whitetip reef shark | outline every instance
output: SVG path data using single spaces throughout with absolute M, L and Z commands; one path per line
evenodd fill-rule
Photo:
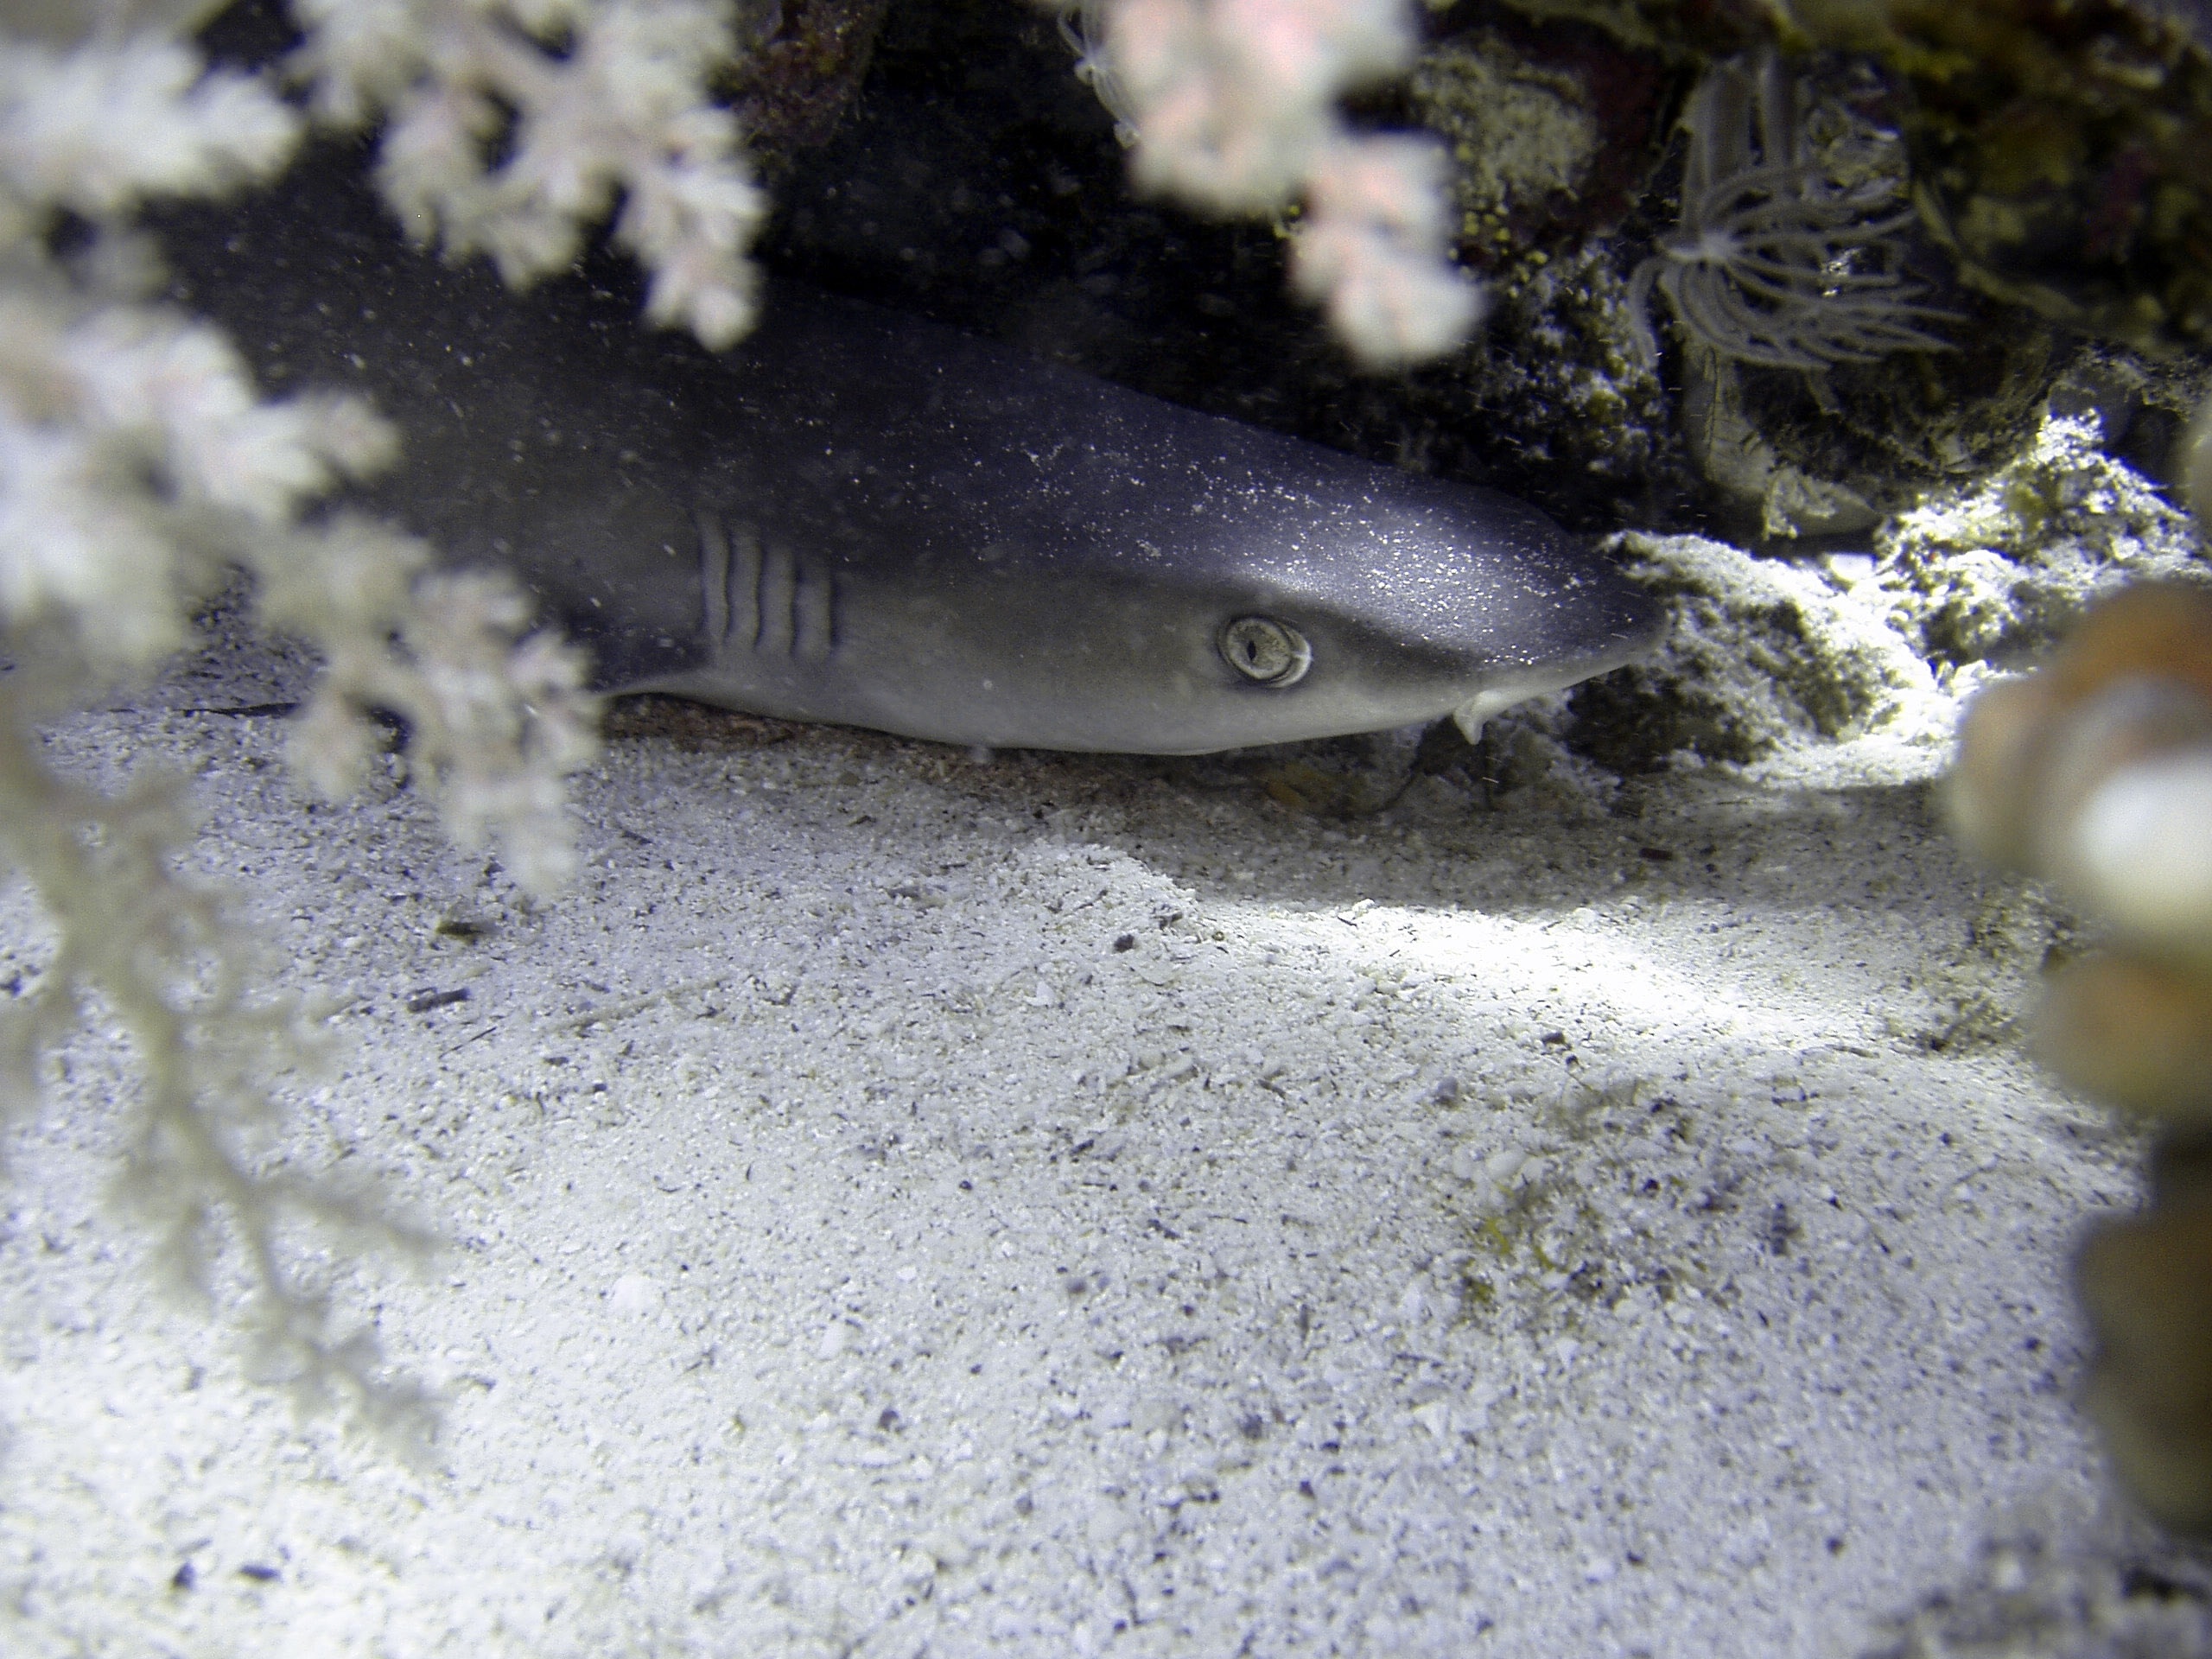
M 182 295 L 232 329 L 266 378 L 286 389 L 338 385 L 366 392 L 404 431 L 404 458 L 366 496 L 458 563 L 514 569 L 551 616 L 591 646 L 606 690 L 667 692 L 775 717 L 839 722 L 966 746 L 1186 754 L 1407 726 L 1452 715 L 1471 734 L 1497 709 L 1624 664 L 1655 639 L 1657 605 L 1535 508 L 1498 493 L 1422 476 L 1149 397 L 931 322 L 778 283 L 751 337 L 720 356 L 641 324 L 632 304 L 572 277 L 514 296 L 482 267 L 450 268 L 404 247 L 364 189 L 322 168 L 285 192 L 171 234 Z

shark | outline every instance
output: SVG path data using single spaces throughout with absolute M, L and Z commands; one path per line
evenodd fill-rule
M 269 382 L 364 391 L 405 434 L 401 461 L 367 493 L 368 502 L 434 542 L 450 562 L 513 569 L 550 617 L 592 648 L 603 690 L 673 694 L 754 713 L 982 747 L 1187 754 L 1399 728 L 1451 716 L 1471 734 L 1499 709 L 1625 664 L 1651 646 L 1662 626 L 1656 603 L 1537 509 L 1503 493 L 1373 462 L 1297 437 L 1173 404 L 936 322 L 779 280 L 766 289 L 757 328 L 725 353 L 640 326 L 632 296 L 578 273 L 518 297 L 480 266 L 448 266 L 404 246 L 368 194 L 309 174 L 305 194 L 171 232 L 181 296 L 230 327 Z

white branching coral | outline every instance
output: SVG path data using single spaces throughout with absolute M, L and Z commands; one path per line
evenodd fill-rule
M 87 1019 L 102 1015 L 126 1032 L 140 1056 L 140 1090 L 124 1109 L 121 1196 L 156 1236 L 155 1258 L 181 1287 L 207 1293 L 219 1277 L 243 1287 L 240 1320 L 251 1340 L 257 1374 L 288 1383 L 302 1403 L 349 1402 L 369 1424 L 413 1441 L 429 1425 L 429 1399 L 415 1382 L 387 1364 L 372 1331 L 340 1329 L 328 1292 L 279 1241 L 291 1224 L 304 1221 L 348 1240 L 419 1249 L 429 1240 L 388 1218 L 366 1196 L 263 1160 L 282 1115 L 272 1079 L 315 1050 L 316 1034 L 298 999 L 256 994 L 251 937 L 220 891 L 181 878 L 175 862 L 195 829 L 180 779 L 152 778 L 112 796 L 57 775 L 47 767 L 19 704 L 0 709 L 0 849 L 33 879 L 56 934 L 54 952 L 38 977 L 0 1013 L 0 1105 L 16 1109 L 36 1096 L 46 1057 Z
M 326 662 L 315 700 L 294 723 L 290 748 L 294 766 L 326 793 L 340 793 L 357 781 L 372 750 L 370 711 L 395 710 L 409 726 L 409 766 L 442 805 L 448 834 L 465 849 L 498 841 L 511 874 L 527 893 L 543 893 L 564 885 L 575 871 L 563 779 L 595 753 L 595 701 L 582 694 L 582 658 L 550 634 L 529 632 L 530 605 L 509 579 L 485 572 L 426 574 L 429 549 L 378 524 L 349 515 L 327 526 L 300 558 L 266 577 L 261 613 L 272 626 L 315 643 Z
M 518 287 L 571 264 L 588 228 L 620 200 L 613 234 L 653 271 L 646 311 L 655 322 L 688 327 L 710 348 L 728 346 L 752 326 L 758 278 L 744 256 L 766 211 L 766 199 L 747 174 L 733 117 L 704 97 L 703 79 L 734 50 L 726 9 L 691 0 L 294 0 L 294 11 L 308 33 L 296 67 L 311 79 L 317 113 L 346 127 L 388 113 L 378 169 L 384 193 L 414 240 L 441 243 L 451 256 L 486 252 Z
M 96 219 L 125 211 L 143 196 L 213 188 L 264 177 L 289 156 L 297 134 L 297 118 L 255 81 L 236 74 L 205 74 L 198 54 L 174 41 L 148 34 L 101 48 L 64 50 L 30 41 L 15 41 L 0 53 L 0 232 L 16 237 L 31 231 L 44 211 L 57 206 Z
M 312 1046 L 296 1004 L 256 993 L 252 932 L 226 896 L 181 872 L 194 828 L 176 782 L 143 778 L 111 795 L 54 772 L 39 736 L 41 725 L 150 672 L 191 639 L 193 615 L 243 574 L 262 621 L 318 649 L 327 669 L 296 731 L 294 757 L 311 783 L 342 788 L 371 747 L 370 709 L 397 713 L 411 733 L 409 762 L 459 840 L 496 842 L 515 878 L 534 892 L 557 886 L 574 860 L 561 779 L 593 753 L 594 708 L 577 653 L 530 628 L 526 601 L 505 576 L 435 573 L 420 542 L 359 517 L 302 518 L 332 487 L 372 473 L 395 453 L 394 434 L 361 402 L 327 396 L 266 401 L 220 332 L 149 299 L 159 262 L 130 221 L 148 198 L 212 193 L 270 177 L 289 160 L 302 123 L 256 77 L 207 70 L 194 49 L 151 25 L 130 32 L 48 5 L 36 41 L 0 29 L 0 857 L 30 880 L 54 933 L 45 970 L 0 1011 L 0 1117 L 27 1109 L 50 1052 L 98 1009 L 136 1048 L 143 1086 L 124 1110 L 125 1191 L 162 1233 L 165 1258 L 206 1287 L 219 1255 L 269 1369 L 310 1395 L 346 1395 L 382 1421 L 416 1421 L 420 1395 L 389 1374 L 369 1335 L 339 1329 L 331 1303 L 283 1240 L 296 1218 L 406 1239 L 360 1198 L 266 1161 L 269 1134 L 282 1117 L 277 1078 Z M 721 267 L 692 283 L 683 314 L 729 327 Z M 429 30 L 440 8 L 410 11 Z M 652 246 L 683 251 L 680 231 Z
M 1416 41 L 1400 0 L 1084 0 L 1065 31 L 1080 54 L 1078 72 L 1116 117 L 1138 184 L 1218 214 L 1265 214 L 1302 205 L 1294 249 L 1294 283 L 1303 296 L 1325 306 L 1338 337 L 1366 366 L 1386 369 L 1437 356 L 1463 343 L 1483 314 L 1481 289 L 1450 260 L 1441 149 L 1432 141 L 1400 135 L 1354 135 L 1337 111 L 1341 95 L 1407 69 Z

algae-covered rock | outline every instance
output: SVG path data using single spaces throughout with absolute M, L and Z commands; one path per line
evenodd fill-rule
M 1915 506 L 1928 488 L 1972 478 L 2011 458 L 2032 441 L 2041 422 L 2044 393 L 2067 353 L 2057 331 L 2031 318 L 2026 327 L 1957 326 L 1958 349 L 1943 353 L 1897 353 L 1872 362 L 1840 365 L 1815 380 L 1801 373 L 1726 363 L 1706 354 L 1685 353 L 1683 416 L 1690 443 L 1707 476 L 1756 521 L 1756 534 L 1772 539 L 1827 536 L 1870 529 L 1885 516 Z
M 1410 79 L 1410 94 L 1425 125 L 1448 141 L 1456 164 L 1451 190 L 1461 219 L 1458 240 L 1479 251 L 1510 244 L 1509 221 L 1533 217 L 1554 198 L 1572 198 L 1583 183 L 1601 146 L 1599 120 L 1573 75 L 1532 62 L 1494 31 L 1482 29 L 1426 54 Z
M 1499 3 L 1460 5 L 1423 52 L 1403 92 L 1403 113 L 1446 142 L 1459 260 L 1486 276 L 1492 307 L 1483 336 L 1471 348 L 1398 384 L 1348 383 L 1333 395 L 1343 431 L 1371 449 L 1384 431 L 1420 434 L 1395 445 L 1398 459 L 1452 475 L 1480 478 L 1529 496 L 1576 529 L 1677 520 L 1694 486 L 1673 429 L 1659 378 L 1636 350 L 1639 325 L 1628 291 L 1618 226 L 1636 210 L 1667 143 L 1663 118 L 1677 75 L 1651 53 L 1628 49 L 1595 29 L 1573 24 L 1534 25 Z
M 1528 250 L 1573 243 L 1620 222 L 1645 184 L 1665 137 L 1662 121 L 1673 76 L 1656 55 L 1624 48 L 1596 29 L 1573 25 L 1533 25 L 1499 8 L 1463 8 L 1478 19 L 1426 47 L 1406 86 L 1408 113 L 1451 147 L 1459 257 L 1478 270 L 1510 271 L 1516 257 Z
M 1870 52 L 1906 79 L 1913 96 L 1906 130 L 1923 219 L 1951 244 L 1965 277 L 1991 293 L 2074 326 L 2137 343 L 2212 343 L 2212 177 L 2203 161 L 2212 134 L 2212 10 L 2188 0 L 1802 0 L 1789 14 L 1809 44 Z
M 1930 495 L 1887 524 L 1878 540 L 1881 583 L 1891 596 L 1897 617 L 1925 656 L 1944 669 L 1978 662 L 2008 666 L 2047 648 L 2095 597 L 2133 578 L 2212 579 L 2199 528 L 2143 475 L 2104 448 L 2098 423 L 2086 415 L 2048 415 L 2026 452 L 1991 473 Z
M 1897 77 L 1908 97 L 1904 124 L 1923 219 L 1948 243 L 1965 278 L 1990 294 L 2070 325 L 2140 345 L 2212 342 L 2212 181 L 2203 160 L 2212 133 L 2212 10 L 2197 0 L 1802 0 L 1773 8 L 1727 0 L 1515 0 L 1529 16 L 1584 20 L 1635 46 L 1703 60 L 1766 41 L 1794 52 L 1838 51 L 1866 54 Z
M 1530 261 L 1515 281 L 1499 283 L 1482 347 L 1399 383 L 1350 382 L 1325 396 L 1331 429 L 1338 442 L 1421 470 L 1491 484 L 1529 498 L 1573 530 L 1603 534 L 1626 524 L 1681 523 L 1695 486 L 1658 377 L 1635 359 L 1626 280 L 1605 245 L 1590 244 Z
M 1644 772 L 1685 751 L 1707 760 L 1745 763 L 1786 747 L 1853 740 L 1878 730 L 1894 741 L 1934 747 L 1947 739 L 1949 709 L 1926 668 L 1888 622 L 1872 583 L 1782 561 L 1760 560 L 1726 544 L 1698 537 L 1630 534 L 1618 543 L 1632 577 L 1672 603 L 1675 619 L 1666 640 L 1647 661 L 1579 688 L 1573 695 L 1575 749 L 1617 772 Z

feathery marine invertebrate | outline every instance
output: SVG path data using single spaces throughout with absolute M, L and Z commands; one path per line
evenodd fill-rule
M 1076 57 L 1074 71 L 1077 79 L 1090 89 L 1115 120 L 1114 132 L 1117 142 L 1125 149 L 1134 147 L 1139 138 L 1132 106 L 1105 48 L 1105 15 L 1103 0 L 1080 0 L 1059 13 L 1057 25 L 1061 37 Z
M 1656 364 L 1657 345 L 1647 316 L 1655 287 L 1697 341 L 1724 358 L 1761 365 L 1814 371 L 1904 350 L 1947 350 L 1948 343 L 1923 325 L 1948 320 L 1949 314 L 1918 302 L 1924 290 L 1900 273 L 1898 235 L 1915 217 L 1890 175 L 1847 183 L 1833 175 L 1809 136 L 1806 83 L 1771 52 L 1713 64 L 1699 83 L 1682 120 L 1690 135 L 1677 225 L 1632 274 L 1629 307 L 1648 363 Z

